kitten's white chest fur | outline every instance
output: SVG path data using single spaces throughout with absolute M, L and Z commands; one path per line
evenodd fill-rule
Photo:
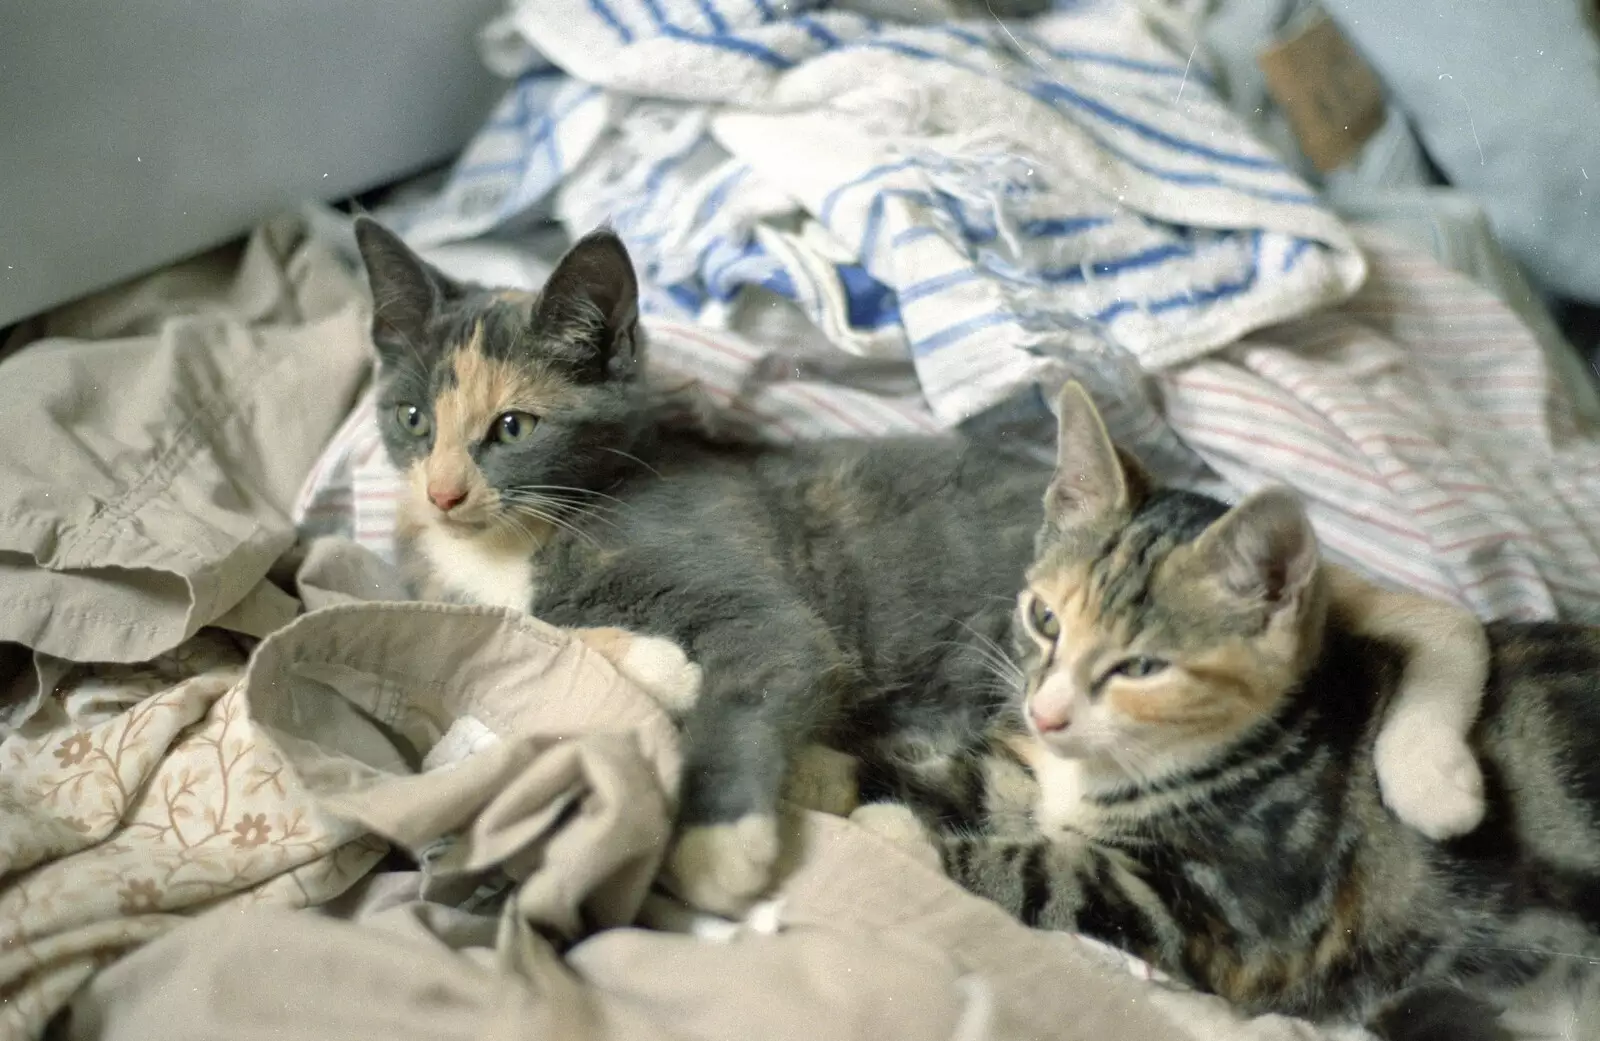
M 416 547 L 428 562 L 431 581 L 473 603 L 506 607 L 525 612 L 530 611 L 536 588 L 533 560 L 529 547 L 514 543 L 509 545 L 479 538 L 458 538 L 429 524 L 418 533 Z
M 1038 787 L 1038 797 L 1035 807 L 1036 820 L 1041 830 L 1048 834 L 1071 830 L 1091 830 L 1095 819 L 1094 806 L 1085 797 L 1087 788 L 1082 764 L 1076 760 L 1054 756 L 1046 753 L 1033 761 L 1032 765 Z

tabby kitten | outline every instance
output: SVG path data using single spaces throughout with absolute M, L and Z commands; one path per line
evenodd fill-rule
M 1488 625 L 1492 665 L 1470 741 L 1487 777 L 1488 814 L 1471 834 L 1438 844 L 1403 826 L 1382 807 L 1374 751 L 1405 710 L 1395 706 L 1403 655 L 1394 644 L 1362 634 L 1319 563 L 1317 542 L 1298 500 L 1285 490 L 1262 491 L 1232 508 L 1202 496 L 1157 488 L 1116 453 L 1088 397 L 1071 387 L 1061 398 L 1059 465 L 1046 499 L 1046 517 L 1016 613 L 1022 703 L 1043 791 L 1038 819 L 1046 834 L 942 835 L 937 841 L 944 867 L 957 881 L 1037 926 L 1082 931 L 1114 943 L 1246 1010 L 1369 1023 L 1386 1036 L 1408 1036 L 1398 1002 L 1419 991 L 1456 1012 L 1442 1037 L 1496 1036 L 1462 989 L 1503 1001 L 1556 960 L 1600 955 L 1600 681 L 1600 629 L 1550 623 Z
M 939 821 L 977 819 L 985 793 L 975 754 L 1002 705 L 993 669 L 1010 622 L 1016 585 L 1031 556 L 1050 468 L 1017 454 L 952 437 L 818 442 L 782 448 L 719 446 L 671 428 L 643 378 L 634 270 L 620 240 L 603 230 L 576 242 L 537 297 L 459 285 L 424 263 L 389 232 L 365 218 L 355 228 L 375 296 L 373 335 L 380 362 L 378 416 L 388 453 L 410 484 L 398 517 L 401 557 L 420 596 L 511 607 L 558 625 L 629 630 L 662 640 L 641 645 L 646 658 L 670 643 L 699 670 L 698 698 L 680 705 L 685 751 L 679 838 L 667 866 L 668 881 L 690 902 L 713 911 L 737 913 L 765 889 L 777 852 L 775 805 L 798 748 L 824 742 L 861 760 L 865 794 L 906 797 Z M 1430 798 L 1431 774 L 1400 771 L 1395 789 L 1423 827 L 1453 827 Z M 1455 659 L 1481 663 L 1478 633 L 1440 630 Z M 1422 741 L 1433 725 L 1425 714 L 1407 726 Z

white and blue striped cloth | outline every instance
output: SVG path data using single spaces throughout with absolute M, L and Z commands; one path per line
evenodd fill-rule
M 1347 297 L 1365 278 L 1365 263 L 1342 224 L 1215 99 L 1203 74 L 1160 44 L 1130 4 L 1080 2 L 1029 22 L 916 18 L 934 5 L 904 0 L 905 19 L 881 20 L 898 0 L 874 0 L 874 16 L 798 0 L 517 0 L 486 33 L 486 56 L 517 79 L 435 198 L 384 215 L 417 246 L 437 245 L 552 215 L 576 233 L 609 221 L 626 240 L 646 281 L 646 310 L 662 317 L 717 322 L 747 290 L 787 299 L 837 346 L 861 356 L 910 359 L 929 408 L 941 424 L 960 423 L 1035 381 L 1056 382 L 1068 371 L 1114 397 L 1130 397 L 1129 362 L 1157 371 L 1200 357 L 1252 331 Z

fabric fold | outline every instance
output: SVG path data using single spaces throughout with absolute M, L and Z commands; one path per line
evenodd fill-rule
M 211 629 L 162 658 L 140 665 L 70 666 L 26 734 L 0 740 L 0 994 L 0 1036 L 34 1036 L 96 968 L 201 913 L 230 917 L 246 906 L 313 907 L 335 899 L 368 873 L 394 841 L 428 862 L 433 881 L 525 879 L 518 905 L 519 920 L 568 938 L 632 920 L 656 872 L 667 839 L 678 765 L 674 728 L 658 707 L 570 634 L 508 612 L 438 605 L 356 602 L 382 568 L 356 552 L 354 569 L 326 566 L 340 553 L 315 552 L 301 574 L 345 595 L 347 602 L 309 612 L 264 639 L 249 658 L 230 635 Z
M 801 851 L 776 899 L 780 920 L 768 927 L 739 926 L 722 942 L 633 928 L 602 929 L 561 953 L 520 915 L 515 897 L 497 918 L 406 898 L 344 921 L 266 911 L 208 916 L 186 925 L 95 976 L 74 1002 L 66 1036 L 74 1039 L 211 1038 L 340 1041 L 560 1038 L 578 1041 L 747 1041 L 897 1041 L 1115 1037 L 1123 1041 L 1360 1041 L 1358 1030 L 1322 1032 L 1282 1017 L 1241 1018 L 1219 1000 L 1138 982 L 1067 935 L 1032 932 L 854 824 L 819 814 L 793 813 L 787 819 L 789 847 Z M 247 986 L 235 967 L 252 965 Z
M 141 281 L 79 302 L 23 327 L 0 366 L 0 412 L 9 418 L 7 450 L 0 458 L 0 581 L 8 591 L 0 610 L 0 637 L 57 659 L 80 662 L 140 662 L 170 651 L 205 626 L 220 623 L 260 636 L 287 622 L 298 605 L 260 586 L 270 567 L 296 537 L 291 514 L 298 486 L 354 401 L 367 369 L 366 304 L 358 280 L 297 218 L 283 218 L 260 227 L 243 250 L 222 249 Z M 37 708 L 38 690 L 20 702 Z M 12 727 L 28 712 L 8 712 Z
M 1063 364 L 1106 376 L 1118 355 L 1157 370 L 1200 358 L 1251 331 L 1342 300 L 1362 284 L 1366 263 L 1342 222 L 1217 99 L 1203 72 L 1164 45 L 1133 4 L 1089 3 L 1026 20 L 955 17 L 954 6 L 911 3 L 746 5 L 713 0 L 518 0 L 493 28 L 494 55 L 506 56 L 512 30 L 567 75 L 532 62 L 464 153 L 439 195 L 383 214 L 417 246 L 468 238 L 535 214 L 553 214 L 575 235 L 605 220 L 616 226 L 641 264 L 647 314 L 725 323 L 744 295 L 759 290 L 784 300 L 847 352 L 910 362 L 931 412 L 947 427 L 974 415 Z

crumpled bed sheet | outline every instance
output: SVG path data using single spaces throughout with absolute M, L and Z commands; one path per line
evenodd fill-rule
M 0 742 L 0 1038 L 38 1038 L 61 1012 L 64 1037 L 343 1039 L 551 1036 L 601 1038 L 1098 1038 L 1267 1041 L 1332 1036 L 1277 1017 L 1244 1022 L 1220 1002 L 1135 977 L 1121 959 L 1069 935 L 1034 933 L 847 820 L 797 808 L 790 815 L 790 871 L 775 901 L 749 922 L 716 930 L 649 895 L 667 835 L 677 762 L 674 729 L 654 704 L 570 634 L 501 610 L 399 602 L 395 575 L 376 555 L 337 537 L 289 551 L 292 490 L 312 472 L 315 448 L 340 421 L 365 374 L 365 307 L 352 274 L 297 220 L 266 226 L 241 254 L 222 253 L 57 315 L 0 361 L 0 394 L 27 416 L 0 452 L 0 519 L 41 518 L 34 543 L 8 542 L 8 562 L 51 601 L 85 608 L 43 617 L 27 602 L 0 601 L 8 716 Z M 107 644 L 99 607 L 127 603 L 148 644 Z M 383 861 L 391 845 L 411 851 L 415 871 Z M 688 933 L 630 927 L 641 917 Z
M 290 218 L 264 225 L 244 250 L 222 249 L 66 307 L 21 326 L 0 351 L 0 415 L 6 419 L 0 470 L 0 735 L 29 718 L 70 662 L 143 663 L 170 651 L 206 625 L 262 637 L 291 620 L 297 605 L 265 575 L 297 537 L 291 511 L 305 476 L 359 394 L 368 366 L 362 284 L 329 246 L 308 237 L 300 220 Z

